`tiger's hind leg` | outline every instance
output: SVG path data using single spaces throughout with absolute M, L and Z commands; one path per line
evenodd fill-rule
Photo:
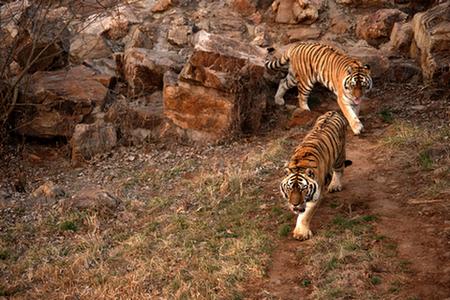
M 337 192 L 342 190 L 343 183 L 342 185 L 343 179 L 343 167 L 341 171 L 334 170 L 333 173 L 332 179 L 328 187 L 328 192 L 332 193 L 333 192 Z
M 301 78 L 298 78 L 297 84 L 299 105 L 300 109 L 305 110 L 310 110 L 310 109 L 307 102 L 311 91 L 312 90 L 314 85 L 312 81 L 303 82 Z
M 280 82 L 277 92 L 275 96 L 275 103 L 278 105 L 284 105 L 285 103 L 284 98 L 283 98 L 286 92 L 297 85 L 297 83 L 290 68 L 289 67 L 289 72 L 287 76 L 283 79 Z
M 352 162 L 345 159 L 346 157 L 345 150 L 344 150 L 339 157 L 335 164 L 331 181 L 328 187 L 328 192 L 332 193 L 333 192 L 337 192 L 341 191 L 343 186 L 343 182 L 344 168 L 352 164 Z M 345 146 L 345 139 L 344 141 L 344 148 Z

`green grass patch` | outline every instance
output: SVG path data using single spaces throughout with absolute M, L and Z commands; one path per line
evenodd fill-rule
M 278 233 L 280 237 L 287 237 L 289 235 L 290 231 L 290 226 L 288 225 L 280 225 L 278 229 Z
M 65 220 L 67 221 L 63 221 L 59 226 L 60 230 L 65 231 L 74 231 L 74 232 L 78 230 L 78 225 L 74 222 L 76 221 L 70 220 Z
M 375 285 L 377 285 L 381 284 L 381 279 L 377 277 L 374 277 L 369 279 L 370 284 Z
M 434 160 L 428 152 L 424 151 L 423 151 L 419 153 L 418 158 L 418 162 L 426 169 L 431 169 L 435 166 L 435 162 Z
M 381 109 L 377 114 L 381 116 L 381 119 L 383 123 L 391 124 L 393 123 L 395 118 L 394 117 L 392 113 L 392 110 L 386 109 Z

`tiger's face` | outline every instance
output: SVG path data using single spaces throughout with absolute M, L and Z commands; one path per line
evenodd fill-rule
M 318 183 L 313 179 L 312 170 L 309 168 L 306 174 L 291 172 L 291 174 L 284 179 L 281 183 L 280 188 L 282 194 L 285 199 L 288 200 L 290 209 L 295 213 L 298 214 L 305 212 L 308 202 L 315 203 L 319 199 L 320 195 L 320 191 Z
M 348 67 L 348 74 L 343 81 L 344 91 L 346 97 L 352 106 L 356 106 L 360 104 L 361 99 L 364 95 L 366 93 L 370 91 L 372 87 L 372 80 L 370 76 L 370 66 L 366 65 L 362 67 Z

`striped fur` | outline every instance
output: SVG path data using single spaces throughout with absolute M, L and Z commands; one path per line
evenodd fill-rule
M 358 117 L 360 106 L 360 100 L 372 87 L 372 79 L 370 76 L 370 67 L 367 65 L 363 66 L 359 60 L 342 53 L 328 46 L 318 43 L 301 42 L 294 44 L 277 60 L 265 63 L 266 68 L 270 70 L 277 70 L 285 65 L 289 64 L 289 72 L 285 79 L 281 79 L 275 98 L 275 102 L 279 105 L 284 105 L 283 95 L 291 88 L 298 86 L 298 91 L 299 105 L 301 109 L 309 110 L 307 102 L 309 94 L 317 82 L 321 83 L 336 94 L 338 103 L 342 111 L 347 119 L 354 134 L 358 134 L 362 131 L 363 126 Z
M 297 224 L 294 230 L 294 238 L 299 239 L 307 239 L 311 237 L 312 233 L 309 227 L 310 220 L 320 203 L 322 190 L 326 185 L 329 174 L 333 170 L 332 178 L 328 188 L 329 192 L 341 191 L 344 168 L 352 163 L 346 160 L 345 143 L 346 145 L 346 134 L 348 123 L 346 119 L 337 112 L 328 112 L 317 119 L 313 129 L 307 135 L 297 148 L 291 158 L 288 170 L 290 174 L 281 182 L 280 189 L 284 198 L 288 200 L 291 210 L 298 215 Z

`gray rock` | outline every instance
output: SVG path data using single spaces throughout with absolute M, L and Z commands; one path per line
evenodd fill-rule
M 150 93 L 163 88 L 163 77 L 165 72 L 170 69 L 180 73 L 185 61 L 181 56 L 171 52 L 140 48 L 131 48 L 125 52 L 123 58 L 116 60 L 118 71 L 118 72 L 127 83 L 129 91 L 133 96 L 142 93 Z
M 36 202 L 37 201 L 38 201 L 42 204 L 47 204 L 51 205 L 57 202 L 58 199 L 62 198 L 65 194 L 65 192 L 57 185 L 53 182 L 49 181 L 44 184 L 38 188 L 32 193 L 32 197 L 34 197 Z
M 448 78 L 441 78 L 444 76 L 448 76 L 450 67 L 449 63 L 450 57 L 450 2 L 447 1 L 424 12 L 415 14 L 412 21 L 411 25 L 414 35 L 412 45 L 410 52 L 411 57 L 418 61 L 422 68 L 424 84 L 429 84 L 441 80 L 448 82 Z
M 80 124 L 75 127 L 75 131 L 71 141 L 72 151 L 72 165 L 76 168 L 84 165 L 86 161 L 92 158 L 95 154 L 107 152 L 114 148 L 117 144 L 117 135 L 114 127 L 108 125 L 88 124 Z
M 100 186 L 94 185 L 88 185 L 81 190 L 75 193 L 71 198 L 63 200 L 60 202 L 62 210 L 69 210 L 74 208 L 81 210 L 91 209 L 98 210 L 104 208 L 112 209 L 116 209 L 119 205 L 119 201 L 109 194 L 107 190 Z

